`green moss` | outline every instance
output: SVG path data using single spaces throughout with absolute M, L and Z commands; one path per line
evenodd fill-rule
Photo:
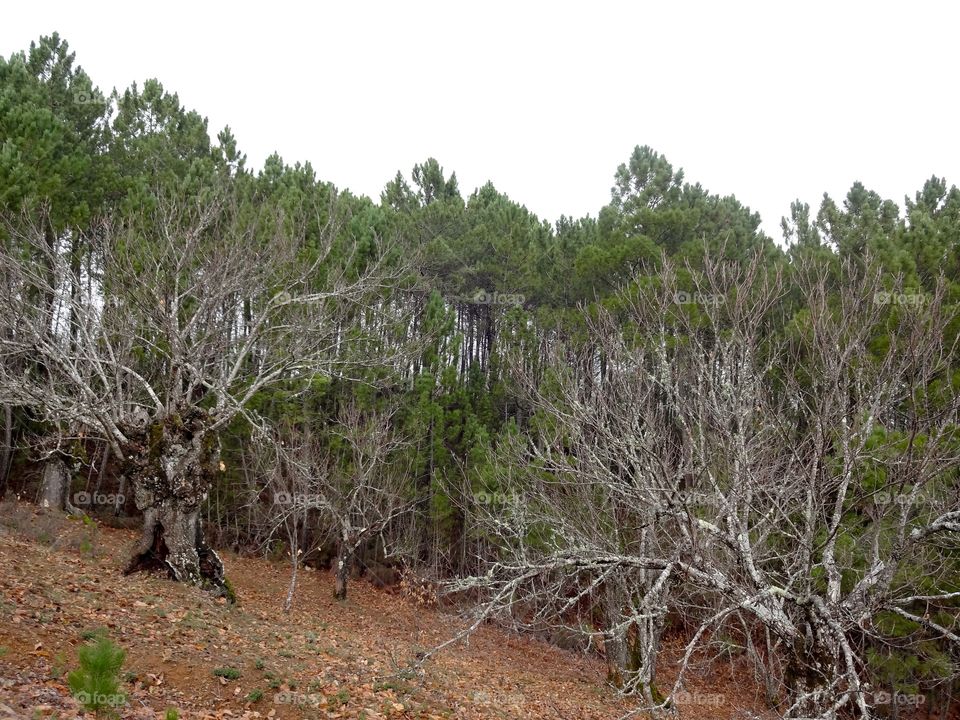
M 215 433 L 207 433 L 203 439 L 203 445 L 204 453 L 209 457 L 213 457 L 217 449 L 218 438 Z
M 224 596 L 230 604 L 237 604 L 238 598 L 235 589 L 228 577 L 224 577 L 223 586 L 224 584 Z
M 89 464 L 89 458 L 85 443 L 79 439 L 75 439 L 71 444 L 70 454 L 84 464 Z
M 148 433 L 149 437 L 149 457 L 153 460 L 159 460 L 162 454 L 164 442 L 164 428 L 162 422 L 156 422 L 150 426 Z

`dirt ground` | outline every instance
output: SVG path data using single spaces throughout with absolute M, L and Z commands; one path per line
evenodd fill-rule
M 128 652 L 122 672 L 128 702 L 117 711 L 122 718 L 163 718 L 173 708 L 180 718 L 329 718 L 514 719 L 605 720 L 623 717 L 637 706 L 605 685 L 603 661 L 485 625 L 414 672 L 407 665 L 416 655 L 452 637 L 466 622 L 402 595 L 354 581 L 347 602 L 336 602 L 329 572 L 304 571 L 289 615 L 281 610 L 289 582 L 288 565 L 222 553 L 228 574 L 241 601 L 233 607 L 198 590 L 152 575 L 121 576 L 121 568 L 135 533 L 86 523 L 20 503 L 3 503 L 0 514 L 0 718 L 91 718 L 69 694 L 65 674 L 77 667 L 77 647 L 98 628 Z M 678 717 L 697 719 L 769 717 L 748 671 L 726 661 L 699 667 L 686 683 L 689 703 L 680 706 Z M 661 667 L 666 683 L 679 647 L 668 647 Z M 232 680 L 214 676 L 215 669 L 234 668 L 241 674 Z

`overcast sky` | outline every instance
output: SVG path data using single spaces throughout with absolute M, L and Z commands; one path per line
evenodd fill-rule
M 649 144 L 713 193 L 732 194 L 762 215 L 766 231 L 779 240 L 779 220 L 797 197 L 817 207 L 824 191 L 841 198 L 855 179 L 902 205 L 933 173 L 960 184 L 959 3 L 918 2 L 603 3 L 459 2 L 216 3 L 194 0 L 187 2 L 135 3 L 46 2 L 5 4 L 0 19 L 0 51 L 5 57 L 56 29 L 66 38 L 95 83 L 106 92 L 155 76 L 187 106 L 208 117 L 212 135 L 229 123 L 254 168 L 275 150 L 288 162 L 310 161 L 322 179 L 375 198 L 399 168 L 407 176 L 414 164 L 432 156 L 457 173 L 464 196 L 487 180 L 544 219 L 594 214 L 608 201 L 614 171 L 636 145 Z

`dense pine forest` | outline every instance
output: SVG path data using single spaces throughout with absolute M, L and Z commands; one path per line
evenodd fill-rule
M 789 718 L 907 717 L 920 706 L 927 717 L 954 717 L 960 669 L 960 378 L 960 190 L 935 176 L 901 203 L 855 183 L 845 197 L 785 207 L 781 238 L 763 233 L 760 216 L 731 196 L 713 195 L 653 148 L 637 145 L 611 173 L 610 202 L 591 216 L 546 222 L 489 183 L 470 191 L 436 158 L 397 171 L 373 200 L 337 187 L 309 164 L 272 157 L 252 169 L 229 127 L 216 133 L 157 79 L 107 94 L 84 72 L 65 40 L 54 33 L 0 62 L 0 496 L 138 529 L 125 571 L 158 573 L 241 603 L 220 556 L 224 551 L 276 559 L 290 575 L 284 606 L 295 605 L 312 568 L 330 569 L 342 600 L 363 576 L 385 585 L 411 581 L 470 622 L 449 640 L 489 623 L 546 637 L 605 660 L 609 681 L 644 713 L 683 712 L 685 671 L 714 657 L 745 657 L 772 713 Z M 684 640 L 679 672 L 665 682 L 657 660 L 665 634 Z

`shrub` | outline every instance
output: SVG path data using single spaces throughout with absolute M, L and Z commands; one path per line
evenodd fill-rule
M 126 652 L 104 636 L 100 636 L 78 649 L 79 669 L 68 674 L 68 684 L 73 695 L 84 705 L 87 710 L 99 713 L 123 704 L 126 700 L 125 694 L 119 691 L 120 681 L 118 674 L 125 658 Z
M 241 674 L 238 669 L 231 667 L 221 667 L 213 670 L 213 676 L 222 677 L 229 680 L 235 680 L 239 678 Z
M 101 627 L 99 628 L 84 630 L 81 634 L 82 639 L 86 641 L 94 640 L 98 640 L 107 636 L 107 632 L 106 628 Z

